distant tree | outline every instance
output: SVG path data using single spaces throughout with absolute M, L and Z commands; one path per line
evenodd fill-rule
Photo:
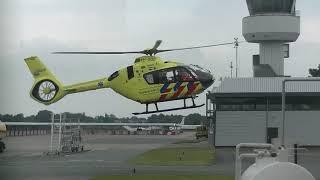
M 6 122 L 12 122 L 13 120 L 12 121 L 13 117 L 14 116 L 7 114 L 3 115 L 1 115 L 0 118 L 1 121 Z
M 104 123 L 105 118 L 103 117 L 105 116 L 96 116 L 95 118 L 96 122 L 100 123 Z
M 24 115 L 22 113 L 18 113 L 20 114 L 15 115 L 12 117 L 12 121 L 17 122 L 23 122 L 24 120 Z
M 110 114 L 108 117 L 108 121 L 113 122 L 120 122 L 120 119 L 115 116 L 116 115 Z
M 133 116 L 129 118 L 126 118 L 128 122 L 133 123 L 142 123 L 146 122 L 146 118 L 142 118 L 135 116 Z M 125 122 L 123 120 L 120 121 Z
M 109 114 L 104 114 L 104 116 L 99 115 L 94 117 L 88 116 L 83 113 L 75 113 L 65 112 L 64 115 L 67 118 L 73 118 L 71 119 L 79 118 L 81 122 L 94 122 L 105 123 L 120 122 L 127 123 L 125 122 L 140 123 L 146 123 L 144 122 L 153 123 L 180 123 L 183 117 L 182 115 L 174 115 L 154 114 L 146 118 L 139 117 L 135 116 L 129 117 L 119 118 L 112 114 L 108 115 Z M 4 115 L 0 114 L 0 121 L 13 122 L 51 122 L 51 118 L 52 112 L 47 110 L 42 110 L 37 113 L 37 115 L 32 115 L 24 117 L 22 113 L 15 115 L 6 114 Z M 202 124 L 207 124 L 207 120 L 205 116 L 201 116 L 200 114 L 189 114 L 185 119 L 185 124 L 191 125 Z M 60 118 L 60 114 L 56 114 L 55 117 L 56 119 Z
M 27 122 L 35 122 L 36 116 L 34 115 L 30 115 L 32 116 L 28 116 L 24 118 L 24 121 Z
M 310 68 L 309 70 L 309 74 L 313 77 L 320 77 L 320 65 L 319 63 L 318 68 L 314 69 Z
M 182 119 L 182 116 L 180 115 L 163 115 L 165 114 L 154 115 L 154 114 L 149 117 L 148 116 L 147 122 L 152 123 L 180 123 Z
M 35 118 L 36 121 L 39 122 L 50 122 L 51 120 L 52 112 L 47 110 L 41 110 L 43 111 L 39 111 Z
M 159 114 L 159 115 L 154 114 L 149 117 L 148 118 L 148 122 L 151 123 L 159 123 L 163 120 L 165 120 L 164 115 L 163 114 Z
M 195 114 L 190 114 L 187 116 L 186 116 L 185 120 L 185 124 L 188 125 L 195 125 L 202 124 L 206 125 L 208 124 L 207 119 L 206 117 L 201 115 L 197 113 L 193 113 Z

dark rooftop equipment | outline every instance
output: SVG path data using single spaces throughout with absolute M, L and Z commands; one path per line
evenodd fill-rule
M 295 12 L 295 1 L 297 0 L 246 0 L 248 7 L 250 15 L 262 14 L 271 13 L 282 14 L 280 13 L 287 14 L 294 14 Z

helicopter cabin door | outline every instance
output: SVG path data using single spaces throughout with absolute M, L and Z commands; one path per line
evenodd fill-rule
M 183 67 L 173 67 L 175 68 L 170 68 L 161 70 L 154 74 L 154 77 L 155 83 L 163 84 L 160 90 L 160 101 L 171 100 L 175 99 L 182 98 L 188 93 L 188 89 L 187 85 L 189 82 L 193 82 L 196 80 L 193 76 L 188 70 Z

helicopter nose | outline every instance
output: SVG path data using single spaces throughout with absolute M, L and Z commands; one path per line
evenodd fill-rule
M 206 89 L 211 86 L 214 82 L 215 79 L 214 78 L 212 74 L 211 73 L 203 72 L 202 73 L 198 75 L 200 83 L 201 83 L 204 89 Z

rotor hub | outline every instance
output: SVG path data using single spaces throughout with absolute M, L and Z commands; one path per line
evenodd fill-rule
M 51 93 L 51 89 L 48 87 L 47 87 L 43 89 L 43 93 L 46 94 L 50 94 Z
M 44 80 L 38 84 L 36 90 L 37 88 L 36 96 L 40 101 L 44 101 L 45 102 L 50 101 L 54 98 L 57 93 L 58 89 L 57 85 L 53 82 L 49 80 Z

